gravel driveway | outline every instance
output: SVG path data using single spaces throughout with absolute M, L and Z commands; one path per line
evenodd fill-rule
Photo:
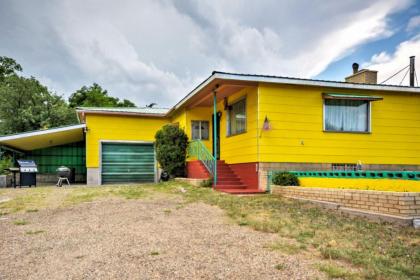
M 11 214 L 0 219 L 0 279 L 304 279 L 325 278 L 315 268 L 310 258 L 303 258 L 296 255 L 284 255 L 279 252 L 266 249 L 265 245 L 276 240 L 277 235 L 258 232 L 246 227 L 231 224 L 220 208 L 198 203 L 183 205 L 178 198 L 162 197 L 158 198 L 137 200 L 110 199 L 80 204 L 69 208 L 47 209 L 32 213 Z M 27 221 L 25 225 L 16 225 L 16 220 Z

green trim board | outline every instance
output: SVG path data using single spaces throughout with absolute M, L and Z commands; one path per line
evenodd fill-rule
M 366 179 L 389 179 L 412 180 L 420 180 L 420 171 L 286 171 L 294 174 L 298 177 L 307 177 L 330 178 L 350 178 L 355 179 L 359 178 Z M 276 172 L 283 172 L 281 171 L 273 171 Z
M 154 182 L 156 173 L 155 166 L 155 158 L 154 145 L 150 143 L 135 143 L 113 142 L 103 142 L 101 148 L 101 178 L 102 184 L 117 183 L 124 183 L 131 182 L 135 183 Z

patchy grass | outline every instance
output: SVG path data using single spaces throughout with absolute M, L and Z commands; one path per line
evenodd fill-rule
M 297 254 L 303 250 L 307 249 L 305 247 L 305 246 L 285 241 L 286 240 L 281 240 L 283 241 L 279 241 L 266 245 L 265 247 L 271 250 L 277 250 L 288 255 L 292 255 Z
M 119 197 L 127 199 L 138 199 L 142 198 L 146 196 L 145 186 L 131 185 L 125 186 L 117 186 L 95 187 L 86 187 L 76 188 L 66 196 L 65 202 L 71 204 L 76 204 L 84 202 L 91 202 L 98 199 L 102 198 L 111 197 Z
M 102 198 L 111 197 L 118 197 L 126 199 L 141 199 L 151 192 L 151 188 L 146 188 L 150 191 L 146 191 L 145 187 L 146 185 L 128 185 L 124 186 L 89 187 L 74 187 L 66 188 L 44 187 L 13 189 L 9 189 L 2 192 L 3 195 L 9 197 L 11 200 L 0 203 L 0 215 L 4 215 L 12 213 L 24 211 L 27 212 L 36 212 L 42 209 L 50 207 L 57 207 L 73 205 L 85 202 L 91 202 Z
M 40 234 L 46 232 L 43 230 L 31 230 L 24 232 L 29 235 L 35 235 Z
M 12 222 L 14 223 L 12 224 L 20 226 L 23 225 L 27 225 L 29 222 L 25 220 L 16 220 Z
M 160 254 L 160 253 L 156 251 L 153 251 L 149 254 L 152 256 L 156 256 Z
M 225 210 L 228 216 L 234 220 L 237 224 L 249 226 L 258 231 L 277 233 L 280 237 L 294 239 L 297 245 L 273 244 L 271 249 L 277 249 L 284 252 L 295 253 L 307 249 L 316 250 L 324 258 L 338 261 L 350 267 L 356 267 L 361 269 L 362 277 L 368 279 L 411 279 L 420 278 L 420 232 L 410 228 L 404 228 L 384 223 L 376 223 L 360 218 L 351 218 L 339 215 L 339 213 L 319 208 L 309 203 L 288 199 L 273 195 L 239 196 L 228 195 L 213 191 L 207 188 L 198 188 L 182 185 L 188 191 L 184 193 L 179 191 L 179 184 L 168 183 L 159 185 L 155 190 L 170 193 L 177 193 L 181 195 L 189 202 L 202 202 L 217 206 Z
M 317 267 L 320 271 L 326 273 L 327 276 L 331 279 L 361 279 L 358 275 L 341 266 L 339 266 L 335 264 L 319 264 Z
M 46 198 L 50 195 L 53 190 L 52 188 L 40 187 L 39 188 L 19 189 L 11 189 L 3 192 L 3 195 L 7 196 L 11 198 L 10 200 L 2 203 L 0 203 L 0 212 L 5 213 L 14 213 L 20 211 L 24 211 L 27 209 L 41 208 L 46 207 L 47 203 L 46 202 Z
M 280 270 L 280 271 L 285 269 L 287 267 L 283 264 L 277 264 L 276 266 L 275 264 L 275 269 Z

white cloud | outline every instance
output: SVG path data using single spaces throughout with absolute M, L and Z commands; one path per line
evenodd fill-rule
M 378 70 L 378 82 L 383 82 L 394 74 L 408 65 L 409 65 L 409 57 L 414 55 L 417 59 L 415 65 L 416 69 L 420 69 L 420 34 L 407 41 L 400 43 L 397 47 L 394 53 L 390 54 L 383 52 L 376 54 L 372 57 L 370 61 L 365 63 L 364 67 L 374 70 Z M 402 80 L 408 69 L 403 71 L 388 81 L 387 80 L 386 84 L 390 84 L 399 85 Z M 402 85 L 409 85 L 409 79 L 407 74 Z M 417 77 L 420 78 L 420 77 L 417 73 Z M 418 72 L 419 70 L 415 71 Z
M 386 63 L 392 60 L 392 58 L 387 52 L 383 51 L 381 52 L 373 55 L 370 62 L 372 64 L 381 64 Z
M 415 16 L 411 18 L 410 19 L 407 25 L 406 30 L 407 31 L 409 32 L 414 30 L 418 28 L 419 26 L 420 28 L 420 15 L 416 16 Z
M 38 1 L 34 4 L 17 0 L 4 0 L 10 5 L 0 4 L 0 33 L 6 34 L 4 49 L 0 44 L 0 52 L 4 50 L 18 59 L 26 69 L 25 61 L 29 62 L 33 76 L 42 76 L 53 87 L 66 90 L 66 95 L 86 84 L 97 82 L 115 96 L 133 100 L 140 106 L 153 101 L 166 106 L 172 105 L 205 78 L 214 70 L 305 77 L 315 77 L 333 62 L 347 55 L 364 43 L 389 36 L 395 32 L 388 24 L 388 16 L 406 8 L 413 2 L 409 0 L 368 1 L 358 0 L 349 2 L 339 1 L 287 1 L 267 0 L 263 1 L 217 0 L 206 1 L 176 0 L 76 1 Z M 378 55 L 375 61 L 384 60 L 386 54 Z

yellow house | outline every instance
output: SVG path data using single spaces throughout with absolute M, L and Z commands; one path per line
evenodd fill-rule
M 153 147 L 154 135 L 163 125 L 172 123 L 185 130 L 192 143 L 188 167 L 188 176 L 197 178 L 214 177 L 217 188 L 239 193 L 265 191 L 267 172 L 271 170 L 291 170 L 295 171 L 322 170 L 348 170 L 358 168 L 365 170 L 394 171 L 408 170 L 420 172 L 420 88 L 376 84 L 376 72 L 363 70 L 355 73 L 344 82 L 292 78 L 273 76 L 239 74 L 215 72 L 170 109 L 146 108 L 79 108 L 77 112 L 80 122 L 85 125 L 87 183 L 93 185 L 116 182 L 156 181 L 158 176 Z M 209 158 L 209 154 L 213 159 L 213 164 Z

